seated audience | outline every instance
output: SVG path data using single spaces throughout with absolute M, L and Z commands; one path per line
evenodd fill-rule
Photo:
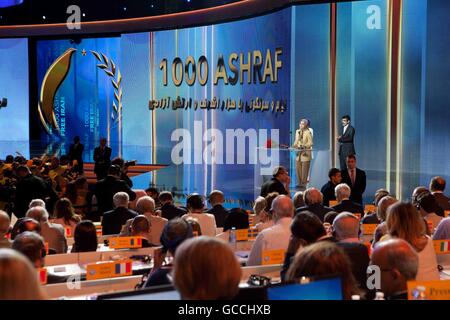
M 38 281 L 38 279 L 36 271 L 26 257 L 14 250 L 5 248 L 0 250 L 0 300 L 44 300 L 45 296 Z
M 294 209 L 296 210 L 305 206 L 306 205 L 304 199 L 304 195 L 303 191 L 297 191 L 294 195 L 292 200 L 294 205 Z
M 279 194 L 275 192 L 268 194 L 265 199 L 265 202 L 266 206 L 262 212 L 261 210 L 260 217 L 260 221 L 254 226 L 257 228 L 258 232 L 260 232 L 265 229 L 272 227 L 274 223 L 271 211 L 271 206 L 273 201 Z
M 229 213 L 229 211 L 223 207 L 225 200 L 224 194 L 220 191 L 219 190 L 215 190 L 210 193 L 208 200 L 212 208 L 207 211 L 207 213 L 214 215 L 216 222 L 217 228 L 223 228 L 224 226 L 225 221 Z
M 62 225 L 65 228 L 70 228 L 70 235 L 73 235 L 77 223 L 81 221 L 81 217 L 76 214 L 72 204 L 69 199 L 65 198 L 61 198 L 56 202 L 53 213 L 56 218 L 52 220 L 53 223 Z
M 450 239 L 450 217 L 448 217 L 443 219 L 442 219 L 438 225 L 434 234 L 433 235 L 433 240 L 446 240 Z
M 336 168 L 331 168 L 328 173 L 329 181 L 321 188 L 321 192 L 323 195 L 323 205 L 327 207 L 331 204 L 328 203 L 332 200 L 334 201 L 336 200 L 335 189 L 337 185 L 341 183 L 342 179 L 341 172 L 340 170 Z
M 376 210 L 374 212 L 368 211 L 361 220 L 362 225 L 363 224 L 378 224 L 382 222 L 378 218 Z M 377 208 L 380 201 L 382 199 L 387 196 L 389 196 L 389 192 L 385 189 L 379 189 L 375 192 L 373 205 Z
M 380 290 L 384 293 L 386 300 L 407 300 L 407 281 L 415 281 L 418 270 L 419 258 L 417 253 L 415 250 L 407 241 L 397 238 L 384 241 L 377 244 L 373 250 L 371 256 L 371 264 L 379 267 L 381 272 L 380 283 Z
M 41 228 L 39 222 L 34 219 L 24 217 L 26 218 L 20 218 L 15 224 L 11 232 L 11 240 L 14 240 L 16 236 L 22 233 L 23 232 L 28 231 L 35 232 L 39 234 L 41 233 Z
M 175 256 L 173 270 L 173 279 L 174 285 L 184 300 L 228 300 L 233 298 L 238 294 L 242 272 L 238 261 L 228 244 L 214 238 L 206 237 L 201 237 L 190 239 L 181 244 L 178 248 Z
M 133 218 L 138 215 L 135 211 L 128 209 L 129 203 L 129 195 L 124 192 L 119 192 L 114 195 L 113 200 L 115 209 L 104 213 L 102 221 L 102 231 L 103 235 L 114 235 L 119 234 L 121 230 L 123 225 L 125 225 L 128 220 Z
M 162 232 L 160 241 L 162 246 L 162 250 L 156 250 L 154 254 L 154 266 L 145 283 L 145 287 L 157 286 L 170 284 L 171 282 L 167 276 L 172 270 L 172 263 L 165 264 L 165 259 L 168 252 L 174 258 L 176 254 L 177 248 L 186 240 L 193 237 L 193 230 L 190 224 L 185 220 L 180 218 L 176 218 L 169 221 Z
M 7 237 L 8 234 L 10 234 L 11 230 L 10 226 L 11 222 L 8 214 L 0 209 L 0 248 L 10 248 L 11 246 L 11 242 Z
M 306 205 L 305 207 L 300 208 L 296 210 L 296 213 L 299 213 L 303 211 L 308 211 L 313 213 L 317 215 L 321 221 L 323 221 L 325 214 L 331 211 L 333 211 L 334 210 L 330 208 L 322 205 L 323 200 L 323 196 L 322 194 L 318 189 L 314 188 L 310 188 L 306 190 L 304 194 L 304 198 Z
M 203 212 L 205 206 L 203 198 L 201 195 L 195 193 L 190 195 L 187 199 L 187 205 L 188 213 L 181 218 L 186 218 L 191 217 L 196 219 L 200 225 L 201 229 L 203 235 L 212 237 L 216 237 L 216 223 L 214 215 L 207 213 Z
M 48 242 L 49 248 L 54 249 L 57 254 L 67 253 L 67 242 L 64 229 L 61 225 L 52 223 L 49 222 L 49 215 L 46 209 L 42 207 L 35 207 L 29 209 L 26 214 L 26 217 L 34 219 L 39 222 L 41 229 L 41 234 L 45 241 Z
M 266 207 L 266 201 L 264 197 L 258 196 L 253 206 L 253 216 L 252 214 L 253 220 L 253 224 L 255 227 L 258 223 L 262 222 L 261 221 L 262 216 L 264 216 L 264 210 Z
M 89 190 L 89 185 L 87 179 L 84 177 L 78 177 L 77 179 L 68 183 L 64 197 L 68 198 L 73 205 L 76 214 L 81 216 L 86 217 L 90 211 L 90 206 L 91 202 L 92 194 Z
M 160 207 L 162 217 L 170 221 L 170 220 L 181 217 L 187 213 L 186 211 L 174 205 L 174 202 L 172 193 L 168 191 L 164 191 L 159 194 L 159 200 L 161 204 L 161 209 Z
M 153 187 L 150 187 L 145 190 L 146 194 L 152 198 L 155 202 L 155 206 L 156 210 L 159 210 L 161 207 L 162 203 L 160 203 L 159 196 L 160 194 L 157 188 Z
M 360 289 L 365 290 L 367 289 L 366 283 L 367 275 L 367 268 L 369 264 L 369 256 L 367 247 L 363 244 L 359 242 L 359 238 L 360 222 L 358 218 L 352 214 L 347 212 L 341 212 L 335 219 L 333 223 L 333 235 L 338 242 L 337 245 L 342 248 L 347 255 L 351 264 L 352 272 L 358 284 Z
M 168 222 L 168 220 L 157 215 L 154 199 L 149 196 L 144 196 L 137 201 L 136 206 L 136 210 L 138 214 L 143 215 L 148 219 L 150 228 L 150 232 L 146 237 L 152 245 L 160 245 L 160 237 L 163 229 Z M 128 221 L 126 228 L 131 224 L 131 221 Z
M 419 258 L 419 264 L 417 276 L 417 281 L 425 281 L 440 280 L 439 275 L 436 255 L 432 239 L 428 236 L 426 234 L 425 226 L 420 215 L 411 203 L 402 203 L 398 202 L 389 207 L 386 220 L 388 235 L 379 241 L 391 238 L 398 238 L 406 240 L 417 251 Z
M 247 266 L 260 265 L 262 264 L 262 251 L 264 250 L 287 249 L 291 235 L 290 226 L 294 212 L 294 208 L 291 199 L 283 194 L 274 199 L 271 209 L 273 213 L 274 226 L 266 229 L 260 232 L 257 237 L 249 255 L 247 263 Z
M 150 223 L 148 219 L 143 215 L 139 215 L 132 220 L 130 228 L 130 236 L 135 237 L 141 237 L 142 239 L 142 248 L 152 247 L 154 246 L 151 242 L 150 243 L 148 238 L 147 238 L 150 233 Z
M 191 227 L 192 228 L 194 237 L 198 237 L 203 235 L 202 234 L 201 227 L 197 219 L 190 217 L 183 219 L 184 220 L 189 223 L 189 224 Z
M 80 222 L 79 222 L 75 228 L 74 233 L 74 243 L 71 251 L 72 253 L 79 252 L 93 252 L 97 250 L 98 244 L 97 235 L 97 231 L 95 226 L 92 221 L 85 220 Z
M 394 204 L 399 201 L 397 199 L 391 196 L 386 196 L 379 201 L 377 208 L 377 216 L 380 222 L 381 222 L 377 227 L 375 230 L 374 234 L 374 238 L 372 242 L 372 247 L 385 235 L 387 234 L 387 226 L 385 220 L 386 222 L 387 211 L 390 206 Z
M 289 195 L 289 188 L 290 178 L 287 169 L 281 166 L 274 169 L 273 176 L 271 180 L 267 181 L 262 185 L 261 190 L 260 196 L 265 197 L 270 193 L 275 192 L 281 195 Z
M 38 207 L 42 207 L 46 208 L 46 206 L 45 202 L 41 199 L 35 199 L 31 200 L 29 204 L 29 208 Z
M 43 268 L 45 267 L 45 263 L 46 251 L 44 240 L 38 233 L 32 232 L 27 231 L 17 236 L 12 245 L 12 249 L 16 250 L 28 258 L 29 260 L 36 269 Z M 67 277 L 57 275 L 48 271 L 47 272 L 47 283 L 50 284 L 58 283 L 62 283 L 67 281 Z
M 237 230 L 248 229 L 249 229 L 249 219 L 248 215 L 246 211 L 240 208 L 234 208 L 229 211 L 229 213 L 224 222 L 224 227 L 223 231 L 225 232 L 234 228 Z
M 446 210 L 450 210 L 450 198 L 444 195 L 444 191 L 446 186 L 446 182 L 444 178 L 443 178 L 439 176 L 432 178 L 430 182 L 429 188 L 431 192 L 435 198 L 440 208 L 445 211 Z
M 427 222 L 431 222 L 431 235 L 439 223 L 443 218 L 435 213 L 439 211 L 439 207 L 434 196 L 430 193 L 424 192 L 417 197 L 417 207 L 421 215 Z
M 345 300 L 350 300 L 353 295 L 362 295 L 362 292 L 358 289 L 357 284 L 351 271 L 351 265 L 349 259 L 342 249 L 335 244 L 328 241 L 322 241 L 310 245 L 304 248 L 297 253 L 286 275 L 286 281 L 297 281 L 303 277 L 317 277 L 334 275 L 341 277 L 343 292 L 343 296 Z
M 334 219 L 338 216 L 336 215 L 340 214 L 334 211 L 330 211 L 332 212 L 328 212 L 324 217 L 324 223 L 326 223 L 332 225 L 334 221 Z
M 332 207 L 332 211 L 333 210 L 339 213 L 346 211 L 347 212 L 353 213 L 357 213 L 361 214 L 362 217 L 364 210 L 361 204 L 354 202 L 349 199 L 350 197 L 351 191 L 350 187 L 346 184 L 342 183 L 335 187 L 335 190 L 336 196 L 338 203 L 338 204 Z

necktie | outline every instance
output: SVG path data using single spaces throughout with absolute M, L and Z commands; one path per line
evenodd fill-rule
M 354 186 L 355 182 L 355 169 L 352 169 L 351 172 L 351 178 L 352 186 Z

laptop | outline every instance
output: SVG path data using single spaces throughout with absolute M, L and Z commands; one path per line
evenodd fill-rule
M 286 283 L 274 285 L 267 288 L 267 299 L 270 300 L 343 300 L 343 295 L 341 279 L 338 277 L 332 277 L 334 278 L 310 279 L 308 283 Z

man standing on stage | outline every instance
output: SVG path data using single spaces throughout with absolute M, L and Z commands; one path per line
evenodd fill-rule
M 313 139 L 311 131 L 308 125 L 308 120 L 302 119 L 300 122 L 298 131 L 296 130 L 295 140 L 293 146 L 293 147 L 301 150 L 297 154 L 296 161 L 296 165 L 297 183 L 300 190 L 306 190 L 306 186 L 307 186 L 310 168 L 310 164 L 312 157 L 312 153 Z
M 337 138 L 338 142 L 340 143 L 339 148 L 340 167 L 343 171 L 347 170 L 346 161 L 347 156 L 352 154 L 356 154 L 354 146 L 354 142 L 355 130 L 350 124 L 350 116 L 346 115 L 342 117 L 343 134 Z
M 83 173 L 83 157 L 84 145 L 80 143 L 80 139 L 79 136 L 75 136 L 73 141 L 74 143 L 70 145 L 69 152 L 69 157 L 71 165 L 73 166 L 74 172 L 81 174 Z
M 94 172 L 97 176 L 97 180 L 101 180 L 107 176 L 108 170 L 111 164 L 111 156 L 112 150 L 110 147 L 106 146 L 107 141 L 105 138 L 101 138 L 100 142 L 100 146 L 95 148 L 94 151 L 94 162 L 95 160 Z

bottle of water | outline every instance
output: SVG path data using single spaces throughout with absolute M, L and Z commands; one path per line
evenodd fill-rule
M 385 300 L 384 295 L 384 293 L 382 292 L 376 292 L 376 295 L 374 300 Z
M 230 230 L 229 241 L 229 242 L 234 250 L 236 250 L 236 241 L 237 243 L 236 234 L 236 228 L 234 227 Z

